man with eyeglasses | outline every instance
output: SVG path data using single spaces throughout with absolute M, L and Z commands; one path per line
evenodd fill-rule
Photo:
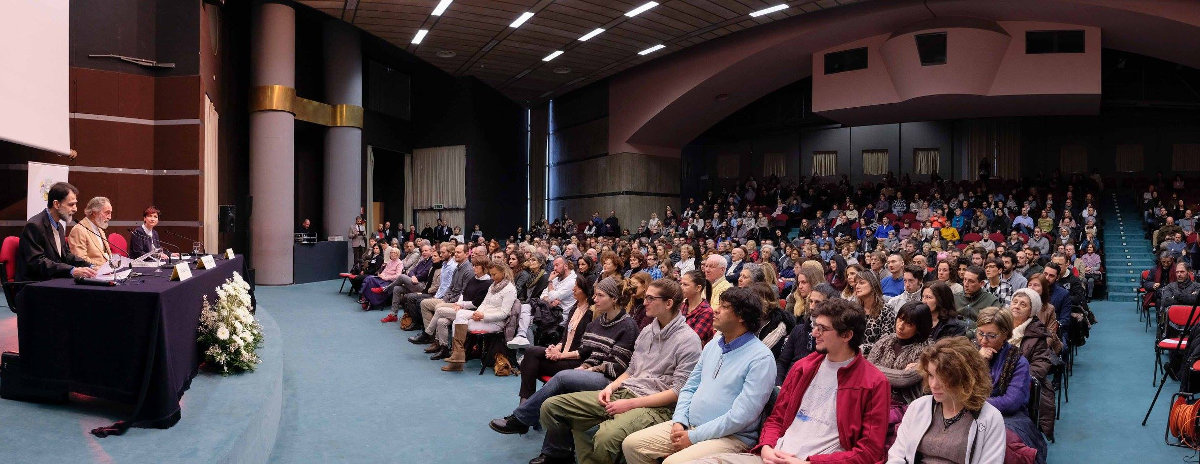
M 622 442 L 623 454 L 629 464 L 651 464 L 664 457 L 663 464 L 683 463 L 717 454 L 742 452 L 756 443 L 763 410 L 773 390 L 776 368 L 772 352 L 755 335 L 761 323 L 762 302 L 751 290 L 734 288 L 724 293 L 721 305 L 714 309 L 713 325 L 722 334 L 703 349 L 698 362 L 679 393 L 672 419 L 631 434 Z
M 707 464 L 752 464 L 788 462 L 882 462 L 885 457 L 884 444 L 890 399 L 890 387 L 885 376 L 859 353 L 866 324 L 866 315 L 856 304 L 840 299 L 832 299 L 811 310 L 812 330 L 816 351 L 793 365 L 786 378 L 773 409 L 763 425 L 758 444 L 748 453 L 722 454 L 694 461 Z
M 997 258 L 986 259 L 984 268 L 986 279 L 984 282 L 983 288 L 997 297 L 1000 301 L 1002 307 L 1008 307 L 1015 290 L 1009 283 L 1001 278 L 1003 265 L 1001 259 Z

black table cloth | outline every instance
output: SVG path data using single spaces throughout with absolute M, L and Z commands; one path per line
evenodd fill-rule
M 337 279 L 340 273 L 346 272 L 349 268 L 347 261 L 349 256 L 348 241 L 325 241 L 315 243 L 305 244 L 295 243 L 293 249 L 293 283 L 298 284 Z
M 130 420 L 92 431 L 98 435 L 123 433 L 128 426 L 168 428 L 179 420 L 179 401 L 197 372 L 200 356 L 196 341 L 203 296 L 207 295 L 210 303 L 216 303 L 216 289 L 235 272 L 244 273 L 241 255 L 229 260 L 220 260 L 213 270 L 196 270 L 193 263 L 192 277 L 184 282 L 169 281 L 171 270 L 136 269 L 146 275 L 132 278 L 125 284 L 113 287 L 77 286 L 72 279 L 58 279 L 27 285 L 19 295 L 18 334 L 22 369 L 24 373 L 58 389 L 134 405 Z

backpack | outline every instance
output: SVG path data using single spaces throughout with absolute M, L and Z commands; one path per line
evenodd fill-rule
M 563 338 L 562 315 L 561 309 L 556 306 L 552 306 L 548 303 L 540 299 L 531 299 L 529 303 L 531 307 L 531 322 L 534 328 L 534 338 L 533 343 L 537 346 L 548 346 L 551 344 L 558 343 Z

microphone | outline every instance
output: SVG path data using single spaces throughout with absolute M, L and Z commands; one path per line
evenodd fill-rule
M 77 285 L 101 286 L 106 287 L 116 286 L 116 281 L 110 281 L 92 278 L 77 277 L 74 280 Z
M 174 248 L 176 251 L 176 253 L 181 253 L 180 247 L 169 242 L 164 241 L 160 239 L 154 239 L 157 245 L 167 245 Z M 141 231 L 141 227 L 132 227 L 128 229 L 132 234 L 138 233 L 135 231 Z M 171 259 L 170 253 L 165 253 L 167 256 L 167 264 L 170 264 L 172 257 Z M 152 234 L 149 238 L 153 238 Z M 142 233 L 146 233 L 143 230 Z
M 115 248 L 123 252 L 127 255 L 129 254 L 127 250 L 113 244 L 103 235 L 90 228 L 84 227 L 85 230 L 98 237 L 111 248 Z

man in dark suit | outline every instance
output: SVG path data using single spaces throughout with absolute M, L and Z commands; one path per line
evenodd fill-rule
M 77 210 L 78 189 L 72 185 L 65 182 L 60 182 L 51 186 L 47 196 L 47 209 L 30 218 L 21 233 L 16 270 L 16 281 L 40 281 L 63 277 L 95 277 L 95 271 L 88 262 L 72 254 L 66 236 L 66 223 Z
M 437 239 L 440 242 L 449 240 L 452 234 L 452 230 L 449 226 L 445 224 L 443 220 L 439 218 L 437 222 L 438 226 L 436 227 L 435 232 Z

